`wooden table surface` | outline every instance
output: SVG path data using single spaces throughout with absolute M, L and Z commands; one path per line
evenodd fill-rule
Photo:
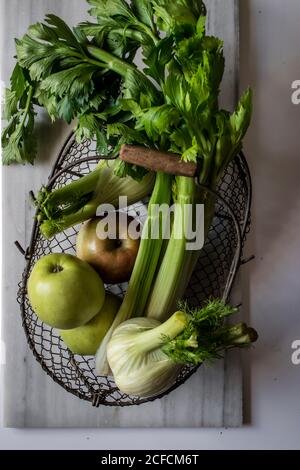
M 197 373 L 181 387 L 166 397 L 150 404 L 122 409 L 101 407 L 97 409 L 66 392 L 49 378 L 35 360 L 26 343 L 16 299 L 17 286 L 24 266 L 24 260 L 12 243 L 17 239 L 25 248 L 28 244 L 34 214 L 28 196 L 30 190 L 36 191 L 46 181 L 55 158 L 70 129 L 59 121 L 52 126 L 42 111 L 38 118 L 37 130 L 39 142 L 38 159 L 34 166 L 13 166 L 4 168 L 3 175 L 3 216 L 4 270 L 3 283 L 4 303 L 2 324 L 6 353 L 6 363 L 4 369 L 4 425 L 12 427 L 200 427 L 240 426 L 242 422 L 242 371 L 239 353 L 233 353 L 209 368 L 201 367 Z M 23 35 L 30 24 L 42 19 L 46 13 L 52 12 L 62 17 L 71 25 L 87 18 L 87 3 L 83 0 L 1 0 L 1 74 L 1 78 L 7 84 L 14 62 L 14 38 Z M 224 106 L 231 108 L 235 102 L 238 86 L 238 0 L 207 0 L 209 32 L 217 34 L 225 40 L 226 70 L 222 98 Z

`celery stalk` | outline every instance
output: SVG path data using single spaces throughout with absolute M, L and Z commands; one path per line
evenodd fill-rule
M 185 292 L 191 279 L 191 278 L 201 254 L 202 250 L 196 250 L 194 251 L 187 251 L 184 265 L 181 271 L 178 291 L 173 295 L 173 308 L 170 312 L 175 311 L 177 302 L 181 299 L 184 298 Z M 209 230 L 213 220 L 215 212 L 215 196 L 209 193 L 201 191 L 201 194 L 198 203 L 203 203 L 205 207 L 204 220 L 204 240 L 206 240 L 208 235 Z
M 182 278 L 182 272 L 189 261 L 189 253 L 186 249 L 186 239 L 184 235 L 187 231 L 187 226 L 190 216 L 187 205 L 194 204 L 196 195 L 196 187 L 194 179 L 186 177 L 176 177 L 177 187 L 177 193 L 172 234 L 153 286 L 144 315 L 164 321 L 172 311 L 178 298 L 178 293 L 181 288 Z
M 164 224 L 166 223 L 161 214 L 154 210 L 154 205 L 170 204 L 171 194 L 171 183 L 172 179 L 170 175 L 158 172 L 156 176 L 156 180 L 148 208 L 148 216 L 142 234 L 142 239 L 133 271 L 129 283 L 123 302 L 114 321 L 102 342 L 96 356 L 96 373 L 100 375 L 109 375 L 109 369 L 106 354 L 107 345 L 111 338 L 114 331 L 119 324 L 132 317 L 142 316 L 146 304 L 158 263 L 163 242 L 162 236 L 158 239 L 148 238 L 155 226 L 159 228 L 159 234 L 162 235 Z

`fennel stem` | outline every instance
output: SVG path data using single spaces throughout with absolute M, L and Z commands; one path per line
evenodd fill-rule
M 56 208 L 62 204 L 64 205 L 68 203 L 74 201 L 74 194 L 84 194 L 93 193 L 98 181 L 100 172 L 103 170 L 100 166 L 94 170 L 88 174 L 68 184 L 56 189 L 47 194 L 46 192 L 44 196 L 42 191 L 40 194 L 41 200 L 40 208 L 47 205 L 49 211 L 49 208 Z
M 67 228 L 78 224 L 94 216 L 98 206 L 98 199 L 95 195 L 95 190 L 102 169 L 100 166 L 83 177 L 78 179 L 67 185 L 50 192 L 44 189 L 38 194 L 39 214 L 38 216 L 41 221 L 40 230 L 45 238 L 49 239 L 57 233 Z
M 39 210 L 38 219 L 41 223 L 41 231 L 45 238 L 51 238 L 55 234 L 95 216 L 98 208 L 102 204 L 109 204 L 115 207 L 119 207 L 119 196 L 126 196 L 128 199 L 128 205 L 134 204 L 150 194 L 153 188 L 155 177 L 153 173 L 147 173 L 141 181 L 136 181 L 129 176 L 121 177 L 117 176 L 114 172 L 116 161 L 111 161 L 101 160 L 92 172 L 74 181 L 63 187 L 51 190 L 44 188 L 40 191 L 37 198 Z
M 179 334 L 183 332 L 186 327 L 189 320 L 189 316 L 182 311 L 177 311 L 166 321 L 158 326 L 154 328 L 144 331 L 140 334 L 136 336 L 135 343 L 137 347 L 140 352 L 149 352 L 154 350 L 164 345 L 166 341 L 166 339 L 171 340 L 175 339 Z
M 65 215 L 62 218 L 54 219 L 43 220 L 40 226 L 40 230 L 42 234 L 46 239 L 50 239 L 55 235 L 69 228 L 77 225 L 95 216 L 98 205 L 91 201 L 85 205 L 76 212 Z
M 182 332 L 175 337 L 166 336 L 164 344 L 161 349 L 175 363 L 185 365 L 192 365 L 196 366 L 207 360 L 220 359 L 225 351 L 238 347 L 245 347 L 256 341 L 258 337 L 257 333 L 253 328 L 249 328 L 245 323 L 239 323 L 231 325 L 224 324 L 225 318 L 237 312 L 238 309 L 227 306 L 221 301 L 217 300 L 212 300 L 199 309 L 189 310 L 183 304 L 183 309 L 181 313 L 186 316 L 186 325 Z M 173 316 L 163 324 L 169 323 Z

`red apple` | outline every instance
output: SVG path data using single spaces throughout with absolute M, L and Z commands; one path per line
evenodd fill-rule
M 78 234 L 76 246 L 77 250 L 77 256 L 81 259 L 89 263 L 100 275 L 102 280 L 108 284 L 114 284 L 129 281 L 135 262 L 139 247 L 140 240 L 137 234 L 139 226 L 133 218 L 123 213 L 116 212 L 104 217 L 96 217 L 86 222 L 81 228 Z M 136 233 L 132 229 L 134 225 Z

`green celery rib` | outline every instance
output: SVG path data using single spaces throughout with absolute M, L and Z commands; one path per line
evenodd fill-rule
M 104 50 L 92 45 L 87 45 L 87 49 L 90 55 L 96 59 L 102 67 L 106 67 L 109 69 L 114 71 L 120 75 L 125 76 L 129 69 L 133 71 L 138 70 L 134 66 L 126 62 L 112 54 Z
M 173 306 L 170 313 L 175 309 L 177 303 L 180 299 L 184 298 L 185 293 L 202 251 L 202 249 L 200 250 L 188 251 L 186 254 L 186 259 L 183 267 L 181 271 L 179 285 L 177 293 L 174 292 L 173 302 Z M 205 212 L 204 217 L 204 240 L 206 240 L 211 225 L 214 217 L 215 211 L 215 196 L 207 192 L 203 193 L 203 191 L 198 201 L 197 199 L 197 203 L 204 204 L 204 208 Z
M 181 287 L 182 275 L 185 266 L 189 261 L 189 253 L 186 249 L 185 229 L 189 220 L 189 215 L 186 208 L 186 204 L 194 204 L 196 193 L 196 187 L 194 179 L 180 176 L 176 178 L 177 186 L 177 199 L 175 209 L 172 234 L 153 286 L 144 315 L 163 321 L 173 312 L 174 304 L 178 299 L 178 292 Z
M 153 209 L 153 205 L 170 204 L 171 196 L 171 183 L 172 179 L 170 175 L 158 172 L 156 176 L 156 180 L 148 208 L 148 217 L 142 233 L 142 239 L 135 264 L 123 302 L 111 327 L 102 342 L 96 357 L 96 372 L 100 375 L 109 375 L 109 369 L 106 356 L 106 351 L 107 345 L 116 327 L 121 323 L 134 316 L 142 316 L 153 281 L 159 259 L 163 241 L 161 236 L 159 239 L 145 238 L 145 234 L 151 233 L 151 229 L 159 224 L 161 235 L 163 228 L 164 222 L 162 214 Z
M 127 62 L 104 50 L 99 48 L 92 45 L 87 46 L 87 50 L 92 57 L 96 59 L 95 63 L 103 68 L 109 69 L 115 72 L 124 78 L 125 80 L 131 77 L 131 82 L 136 82 L 139 86 L 141 90 L 139 91 L 145 90 L 149 96 L 153 98 L 154 102 L 160 97 L 160 94 L 152 82 L 148 79 L 146 75 L 142 72 L 134 65 L 130 64 Z

